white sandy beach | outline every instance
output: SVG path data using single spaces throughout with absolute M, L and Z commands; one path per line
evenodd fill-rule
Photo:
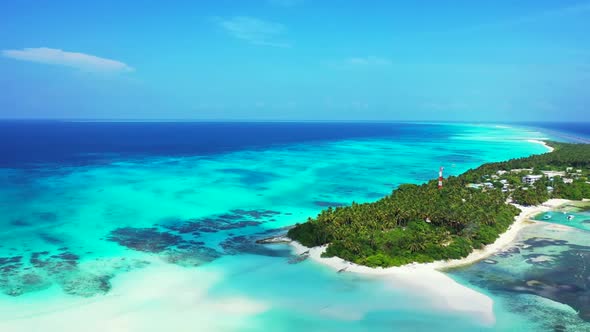
M 84 331 L 88 332 L 111 331 L 194 331 L 196 323 L 202 331 L 233 331 L 248 327 L 251 323 L 248 318 L 268 310 L 272 304 L 240 296 L 217 298 L 210 297 L 207 292 L 224 276 L 215 270 L 189 269 L 165 263 L 155 259 L 149 267 L 117 276 L 113 281 L 113 289 L 108 294 L 87 299 L 74 297 L 68 299 L 48 297 L 28 298 L 24 296 L 17 301 L 11 300 L 5 304 L 0 297 L 0 304 L 4 309 L 0 314 L 0 331 L 23 332 L 48 331 Z M 350 263 L 338 258 L 322 258 L 321 254 L 326 248 L 318 247 L 309 249 L 295 242 L 291 243 L 299 254 L 309 250 L 310 258 L 337 271 L 346 268 L 347 272 L 359 273 L 385 279 L 393 288 L 409 290 L 433 309 L 454 312 L 471 316 L 489 326 L 495 322 L 492 299 L 455 281 L 439 270 L 481 260 L 511 243 L 519 231 L 529 223 L 528 218 L 532 215 L 569 202 L 565 200 L 552 200 L 541 206 L 524 208 L 511 228 L 493 244 L 476 251 L 464 259 L 423 264 L 415 264 L 384 269 L 380 268 L 375 269 Z
M 441 261 L 420 264 L 415 263 L 399 267 L 383 268 L 372 268 L 355 264 L 336 257 L 328 258 L 320 257 L 327 247 L 308 248 L 296 242 L 291 242 L 297 253 L 309 252 L 309 257 L 315 261 L 328 266 L 336 270 L 363 274 L 374 275 L 389 279 L 393 287 L 409 287 L 423 293 L 433 306 L 439 309 L 461 312 L 478 316 L 484 324 L 493 324 L 495 320 L 493 309 L 493 300 L 487 296 L 458 283 L 442 272 L 446 269 L 472 264 L 484 259 L 508 246 L 513 242 L 520 231 L 527 226 L 535 222 L 529 219 L 535 215 L 555 208 L 568 203 L 568 200 L 552 199 L 539 206 L 528 207 L 516 205 L 522 212 L 515 218 L 515 222 L 493 243 L 481 249 L 475 250 L 468 256 L 462 259 Z M 540 140 L 527 140 L 532 143 L 540 144 L 547 148 L 549 153 L 555 149 Z
M 215 270 L 189 269 L 170 264 L 154 259 L 149 267 L 120 275 L 113 279 L 113 289 L 108 294 L 87 299 L 75 297 L 68 298 L 38 297 L 32 299 L 24 296 L 17 301 L 11 300 L 5 304 L 0 297 L 0 304 L 4 309 L 0 314 L 0 331 L 23 332 L 48 331 L 84 331 L 88 332 L 111 331 L 193 331 L 196 323 L 202 330 L 219 331 L 234 331 L 250 326 L 249 317 L 269 310 L 272 304 L 238 296 L 219 298 L 212 298 L 206 293 L 224 276 Z M 385 279 L 392 288 L 409 290 L 426 304 L 437 310 L 455 312 L 473 317 L 486 325 L 492 325 L 495 321 L 492 299 L 455 281 L 439 270 L 472 263 L 485 258 L 510 244 L 521 229 L 533 223 L 527 219 L 537 213 L 548 210 L 568 202 L 564 200 L 552 200 L 541 206 L 524 208 L 511 228 L 494 243 L 481 250 L 477 250 L 464 259 L 375 269 L 350 263 L 338 258 L 322 258 L 321 254 L 326 248 L 318 247 L 309 249 L 295 242 L 290 243 L 299 254 L 309 250 L 310 258 L 337 271 L 345 268 L 347 272 L 359 273 Z
M 115 332 L 141 331 L 150 332 L 172 331 L 176 332 L 203 331 L 236 331 L 242 329 L 253 328 L 247 318 L 269 309 L 269 304 L 241 296 L 211 297 L 208 290 L 225 277 L 218 271 L 184 268 L 155 259 L 149 267 L 120 275 L 113 280 L 113 290 L 106 295 L 89 298 L 40 296 L 33 298 L 24 296 L 17 301 L 0 298 L 0 331 L 21 332 L 59 331 L 66 332 L 100 332 L 104 331 Z
M 550 152 L 554 151 L 554 148 L 546 144 L 546 142 L 544 141 L 532 139 L 530 140 L 526 140 L 529 142 L 543 145 L 544 147 L 548 149 L 548 152 Z
M 457 282 L 442 272 L 446 269 L 471 264 L 484 259 L 510 245 L 523 228 L 534 223 L 530 218 L 539 213 L 551 210 L 571 201 L 560 199 L 552 199 L 542 205 L 530 207 L 518 206 L 522 211 L 508 230 L 504 233 L 493 243 L 479 250 L 475 250 L 468 256 L 462 259 L 441 261 L 420 264 L 416 263 L 398 267 L 382 268 L 372 268 L 351 263 L 337 257 L 325 258 L 320 256 L 325 250 L 327 246 L 308 248 L 296 242 L 291 243 L 296 252 L 301 254 L 309 251 L 309 257 L 317 262 L 328 266 L 337 271 L 343 270 L 347 272 L 374 275 L 390 280 L 392 287 L 410 288 L 424 295 L 425 301 L 429 301 L 431 305 L 437 309 L 459 312 L 476 316 L 485 324 L 493 324 L 495 320 L 493 309 L 493 300 L 487 296 Z

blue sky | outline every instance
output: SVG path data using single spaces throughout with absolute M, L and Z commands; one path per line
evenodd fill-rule
M 352 120 L 571 121 L 590 120 L 590 1 L 378 1 L 345 0 L 143 1 L 50 1 L 21 0 L 0 2 L 0 118 L 15 118 L 305 120 Z

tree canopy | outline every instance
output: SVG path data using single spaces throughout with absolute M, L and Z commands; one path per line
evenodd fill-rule
M 515 202 L 527 205 L 541 203 L 552 197 L 575 199 L 590 198 L 590 184 L 586 183 L 590 164 L 590 145 L 549 142 L 556 149 L 550 153 L 496 163 L 489 163 L 468 171 L 459 176 L 446 178 L 444 189 L 438 190 L 437 179 L 420 185 L 402 184 L 389 195 L 375 202 L 325 209 L 316 217 L 289 230 L 289 237 L 309 247 L 329 244 L 325 256 L 337 256 L 352 262 L 369 266 L 395 266 L 415 262 L 427 262 L 444 259 L 453 259 L 465 257 L 474 249 L 494 242 L 512 223 L 521 210 L 505 201 L 511 197 Z M 568 167 L 583 170 L 572 184 L 566 184 L 560 179 L 544 179 L 531 186 L 521 184 L 520 174 L 512 175 L 511 170 L 529 168 L 537 170 L 562 169 Z M 467 184 L 481 181 L 502 170 L 510 172 L 504 178 L 515 187 L 510 191 L 502 191 L 502 183 L 491 188 L 479 189 L 468 188 Z M 546 187 L 551 184 L 554 188 L 550 194 Z

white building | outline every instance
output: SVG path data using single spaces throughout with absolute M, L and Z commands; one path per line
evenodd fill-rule
M 527 175 L 523 177 L 522 178 L 522 182 L 527 184 L 530 185 L 534 184 L 534 183 L 539 180 L 544 176 L 540 175 Z
M 565 184 L 569 184 L 573 183 L 573 179 L 569 178 L 563 178 L 564 185 Z
M 530 173 L 534 170 L 531 168 L 524 168 L 520 169 L 513 169 L 509 172 L 515 173 L 526 172 Z
M 492 189 L 494 188 L 494 187 L 493 183 L 489 182 L 486 182 L 482 184 L 487 188 Z
M 546 177 L 550 178 L 557 177 L 555 176 L 563 177 L 565 176 L 565 172 L 561 171 L 542 171 L 542 172 Z
M 503 175 L 507 173 L 507 171 L 503 170 L 499 170 L 498 172 L 497 170 L 497 175 L 499 175 L 499 176 Z

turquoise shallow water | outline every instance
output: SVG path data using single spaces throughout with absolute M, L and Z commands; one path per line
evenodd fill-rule
M 524 140 L 539 137 L 539 133 L 504 127 L 455 125 L 444 125 L 453 134 L 433 140 L 417 133 L 415 139 L 364 138 L 295 143 L 200 156 L 159 156 L 139 158 L 122 158 L 108 163 L 77 166 L 50 165 L 45 167 L 0 169 L 0 247 L 0 307 L 40 299 L 82 297 L 98 299 L 117 290 L 117 278 L 133 271 L 148 268 L 154 258 L 187 268 L 222 271 L 224 277 L 208 289 L 208 295 L 215 299 L 235 294 L 270 304 L 270 308 L 247 318 L 252 330 L 298 331 L 303 330 L 333 331 L 448 330 L 511 330 L 538 326 L 540 317 L 513 312 L 514 306 L 503 296 L 480 287 L 495 300 L 496 326 L 483 326 L 471 316 L 436 311 L 409 291 L 392 287 L 377 279 L 333 272 L 310 261 L 299 262 L 284 245 L 264 246 L 253 244 L 254 239 L 284 232 L 284 228 L 313 216 L 325 207 L 376 200 L 403 182 L 419 183 L 436 177 L 440 165 L 445 166 L 446 175 L 455 175 L 484 163 L 545 152 L 545 147 Z M 545 308 L 543 297 L 528 295 L 531 305 Z M 456 275 L 461 282 L 478 287 L 466 273 Z M 547 315 L 560 314 L 564 307 L 551 307 Z M 31 317 L 44 314 L 32 310 Z
M 536 220 L 559 224 L 587 231 L 590 231 L 590 211 L 573 212 L 553 211 L 548 212 L 540 214 L 534 217 Z M 570 217 L 574 217 L 570 219 Z
M 590 284 L 590 250 L 589 233 L 580 229 L 542 222 L 524 229 L 513 246 L 490 257 L 486 260 L 466 267 L 450 271 L 451 276 L 458 281 L 477 288 L 494 298 L 498 322 L 495 328 L 503 330 L 560 331 L 588 331 L 590 314 Z

